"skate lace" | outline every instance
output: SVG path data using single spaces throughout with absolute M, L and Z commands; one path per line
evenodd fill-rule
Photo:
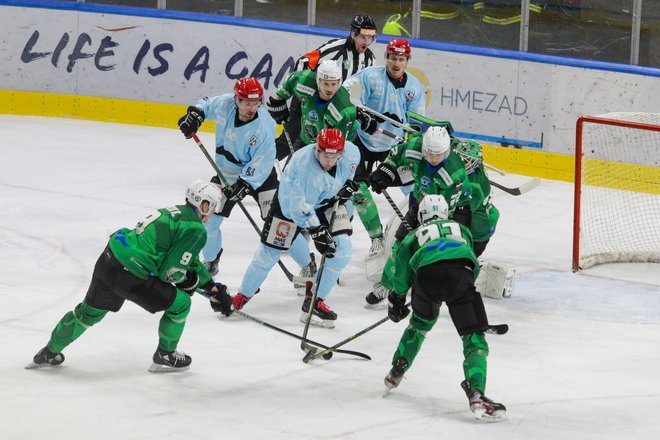
M 380 238 L 376 238 L 372 240 L 372 243 L 369 252 L 371 254 L 380 252 L 383 248 L 383 241 L 381 236 Z
M 325 312 L 332 312 L 332 310 L 325 304 L 323 300 L 317 298 L 316 309 Z
M 240 293 L 238 293 L 232 298 L 232 302 L 234 309 L 238 310 L 242 308 L 250 299 L 251 298 L 247 297 Z
M 388 293 L 388 289 L 385 288 L 381 283 L 377 283 L 377 284 L 374 289 L 373 294 L 377 298 L 381 299 L 386 297 Z

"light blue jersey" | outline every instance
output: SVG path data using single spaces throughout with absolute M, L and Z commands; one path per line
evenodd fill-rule
M 364 106 L 372 109 L 382 114 L 396 115 L 403 124 L 407 123 L 407 110 L 421 115 L 425 115 L 425 95 L 422 85 L 418 79 L 408 72 L 405 86 L 397 88 L 388 77 L 386 67 L 380 66 L 373 66 L 362 70 L 344 82 L 343 86 L 349 90 L 353 84 L 360 83 L 362 87 L 361 101 Z M 359 138 L 367 149 L 374 152 L 387 151 L 397 142 L 380 131 L 370 135 L 359 128 L 358 133 Z M 403 136 L 403 130 L 386 121 L 378 124 L 381 128 L 398 136 Z
M 323 205 L 330 199 L 334 197 L 347 180 L 353 179 L 360 157 L 359 149 L 351 141 L 346 141 L 343 154 L 337 162 L 334 176 L 323 169 L 315 155 L 316 143 L 307 146 L 294 153 L 281 178 L 278 193 L 278 198 L 281 210 L 284 216 L 292 220 L 301 228 L 311 228 L 321 225 L 315 210 Z
M 205 97 L 195 105 L 204 111 L 207 119 L 213 119 L 216 123 L 216 150 L 215 161 L 221 171 L 230 184 L 234 183 L 239 176 L 254 189 L 258 189 L 264 182 L 270 174 L 274 166 L 276 153 L 275 144 L 275 123 L 266 109 L 260 107 L 255 118 L 246 124 L 237 123 L 237 108 L 233 93 L 212 97 Z
M 278 199 L 283 216 L 294 221 L 299 228 L 311 228 L 321 225 L 315 210 L 334 197 L 347 180 L 353 179 L 360 157 L 359 149 L 352 143 L 346 140 L 344 152 L 336 164 L 334 176 L 321 167 L 315 155 L 316 143 L 304 147 L 293 154 L 281 178 L 278 193 Z M 240 291 L 244 296 L 252 297 L 261 285 L 272 268 L 278 261 L 281 251 L 261 243 L 242 280 Z M 352 245 L 348 234 L 341 234 L 334 237 L 336 251 L 333 258 L 325 260 L 324 271 L 319 281 L 318 298 L 325 299 L 336 284 L 340 274 L 352 258 Z M 289 249 L 289 253 L 301 267 L 309 263 L 309 252 L 303 234 L 298 234 Z M 347 202 L 346 207 L 350 218 L 353 208 L 351 203 Z

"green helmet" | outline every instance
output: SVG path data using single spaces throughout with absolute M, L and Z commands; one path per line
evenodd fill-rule
M 483 155 L 481 147 L 477 142 L 471 140 L 467 141 L 461 141 L 455 145 L 454 150 L 461 158 L 463 162 L 468 175 L 474 173 L 478 167 L 482 165 L 483 161 Z

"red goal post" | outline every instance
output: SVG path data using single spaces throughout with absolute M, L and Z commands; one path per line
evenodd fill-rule
M 573 239 L 573 272 L 598 264 L 617 262 L 660 262 L 660 113 L 628 113 L 620 112 L 596 116 L 582 116 L 576 122 L 576 133 Z

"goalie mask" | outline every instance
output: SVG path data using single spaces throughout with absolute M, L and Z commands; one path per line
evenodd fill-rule
M 448 219 L 448 211 L 449 209 L 446 200 L 441 195 L 426 195 L 419 204 L 417 217 L 420 224 L 422 225 L 427 222 L 437 219 L 438 220 L 444 220 Z
M 459 155 L 463 162 L 468 175 L 473 174 L 476 170 L 483 162 L 483 155 L 481 147 L 476 141 L 464 141 L 459 143 L 454 147 L 454 151 Z
M 197 180 L 188 186 L 186 193 L 186 201 L 196 208 L 197 212 L 203 216 L 207 216 L 215 212 L 219 212 L 224 208 L 225 198 L 224 194 L 218 185 L 200 180 Z M 209 202 L 209 206 L 206 212 L 202 211 L 201 205 L 205 201 Z

